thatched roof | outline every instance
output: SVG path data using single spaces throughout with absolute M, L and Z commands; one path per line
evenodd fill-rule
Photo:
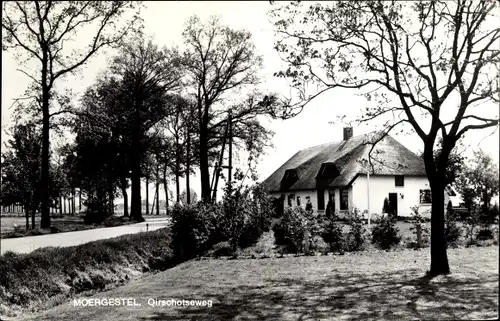
M 423 159 L 405 147 L 389 135 L 377 142 L 371 153 L 371 166 L 367 161 L 363 167 L 361 160 L 368 160 L 368 156 L 374 142 L 380 137 L 378 132 L 352 137 L 346 140 L 323 144 L 300 150 L 261 184 L 267 192 L 273 192 L 294 190 L 315 189 L 320 185 L 324 187 L 339 187 L 348 186 L 360 174 L 366 174 L 369 168 L 371 175 L 393 175 L 426 176 Z M 286 170 L 296 171 L 298 178 L 281 185 Z M 321 177 L 323 163 L 335 167 L 330 171 L 336 174 L 329 177 Z

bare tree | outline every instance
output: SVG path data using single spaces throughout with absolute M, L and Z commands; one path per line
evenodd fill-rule
M 42 113 L 42 144 L 41 203 L 42 215 L 41 224 L 42 228 L 50 227 L 49 198 L 48 192 L 49 176 L 49 137 L 50 119 L 64 111 L 50 112 L 50 102 L 54 92 L 54 87 L 57 80 L 75 71 L 84 64 L 97 52 L 104 47 L 116 44 L 126 33 L 139 26 L 139 19 L 137 15 L 126 21 L 122 27 L 117 27 L 119 19 L 126 11 L 138 8 L 140 2 L 133 2 L 69 1 L 57 2 L 53 1 L 10 1 L 2 3 L 2 50 L 14 50 L 22 54 L 18 58 L 25 57 L 29 60 L 36 60 L 37 68 L 36 72 L 32 72 L 22 69 L 17 69 L 30 78 L 36 86 L 36 91 L 31 98 L 37 101 Z M 76 48 L 71 54 L 64 50 L 65 45 L 75 36 L 85 30 L 92 30 L 94 34 L 87 48 Z
M 214 155 L 214 150 L 221 145 L 222 137 L 227 120 L 227 112 L 231 109 L 234 121 L 247 128 L 257 124 L 261 133 L 266 131 L 256 120 L 257 115 L 275 116 L 280 105 L 278 100 L 272 95 L 266 96 L 253 90 L 260 81 L 258 73 L 262 65 L 262 58 L 256 54 L 254 45 L 251 41 L 251 34 L 244 30 L 233 30 L 220 24 L 218 18 L 212 16 L 207 23 L 201 23 L 199 18 L 195 16 L 189 19 L 183 35 L 187 50 L 184 57 L 184 66 L 187 71 L 186 81 L 195 101 L 195 105 L 193 118 L 196 124 L 199 152 L 199 161 L 201 184 L 201 200 L 210 202 L 210 158 Z M 232 102 L 227 100 L 231 96 Z
M 256 73 L 258 69 L 262 64 L 262 58 L 256 55 L 254 45 L 250 42 L 251 34 L 245 31 L 238 31 L 222 26 L 217 18 L 213 17 L 205 24 L 201 23 L 198 17 L 191 17 L 188 22 L 187 26 L 183 33 L 184 40 L 188 48 L 185 57 L 185 64 L 196 99 L 197 107 L 197 117 L 199 125 L 200 151 L 199 156 L 200 160 L 201 198 L 205 201 L 210 201 L 210 181 L 208 152 L 208 130 L 210 119 L 213 118 L 214 109 L 222 100 L 224 95 L 243 86 L 256 84 L 258 80 Z
M 292 79 L 292 87 L 298 90 L 298 100 L 290 99 L 289 106 L 296 114 L 314 98 L 333 88 L 363 89 L 367 100 L 375 100 L 377 107 L 368 107 L 356 121 L 365 122 L 378 119 L 386 120 L 383 136 L 400 125 L 409 124 L 424 143 L 424 162 L 432 193 L 431 260 L 429 275 L 446 274 L 450 272 L 444 236 L 444 195 L 446 170 L 450 154 L 459 139 L 470 130 L 498 127 L 498 108 L 491 108 L 491 101 L 498 101 L 499 89 L 494 79 L 498 74 L 500 29 L 498 25 L 498 1 L 458 1 L 401 2 L 393 1 L 341 1 L 330 4 L 317 3 L 305 6 L 297 1 L 270 11 L 275 24 L 278 37 L 275 47 L 289 67 L 275 75 Z M 439 158 L 433 157 L 439 138 L 442 142 Z M 309 84 L 316 84 L 318 88 L 311 92 Z

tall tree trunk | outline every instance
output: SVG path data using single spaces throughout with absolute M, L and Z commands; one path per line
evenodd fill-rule
M 131 218 L 136 221 L 143 221 L 142 213 L 141 194 L 141 164 L 142 148 L 140 142 L 140 130 L 139 107 L 136 101 L 135 124 L 134 129 L 132 135 L 131 170 Z
M 431 256 L 431 261 L 429 275 L 433 276 L 445 274 L 449 274 L 450 271 L 447 254 L 447 249 L 445 237 L 445 199 L 444 195 L 445 191 L 445 176 L 447 161 L 450 152 L 453 146 L 449 146 L 448 142 L 443 142 L 441 157 L 438 162 L 435 162 L 433 149 L 434 139 L 430 139 L 424 143 L 424 162 L 427 176 L 431 190 L 432 199 L 431 214 L 431 244 L 430 248 Z M 433 135 L 437 132 L 436 128 Z
M 140 196 L 141 191 L 140 166 L 140 162 L 138 166 L 132 166 L 135 167 L 132 171 L 131 176 L 131 216 L 135 221 L 140 221 L 142 217 L 142 213 L 141 194 Z
M 63 198 L 61 195 L 59 198 L 59 209 L 60 215 L 63 215 Z
M 445 191 L 445 187 L 443 183 L 436 182 L 431 185 L 432 200 L 431 215 L 431 261 L 430 274 L 433 275 L 449 274 L 450 270 L 447 256 L 445 234 L 445 216 L 444 203 L 445 199 L 444 195 Z
M 29 219 L 30 215 L 29 210 L 29 206 L 25 206 L 25 210 L 26 226 L 26 232 L 28 231 L 30 226 L 29 223 Z
M 48 82 L 48 56 L 46 48 L 42 48 L 42 75 L 41 79 L 42 87 L 42 138 L 41 173 L 41 180 L 40 184 L 41 188 L 41 222 L 40 224 L 41 228 L 49 228 L 51 224 L 51 221 L 49 209 L 49 171 L 50 159 L 49 161 L 50 153 L 49 141 L 50 117 L 49 109 L 50 93 L 50 88 Z
M 180 178 L 179 180 L 180 172 L 180 151 L 179 140 L 177 136 L 176 139 L 176 162 L 175 168 L 176 188 L 176 202 L 179 203 L 180 201 Z
M 66 205 L 66 197 L 64 197 L 63 200 L 64 209 L 63 210 L 63 214 L 67 214 Z
M 31 209 L 31 213 L 32 227 L 31 225 L 32 230 L 35 229 L 36 225 L 35 219 L 36 211 L 36 207 L 32 207 Z
M 485 189 L 483 192 L 483 197 L 482 195 L 483 201 L 483 213 L 486 214 L 488 213 L 490 202 L 489 194 L 487 190 Z
M 187 134 L 187 139 L 186 158 L 186 174 L 185 172 L 186 179 L 186 196 L 187 204 L 191 204 L 190 182 L 190 147 L 191 149 L 190 142 L 190 133 L 188 129 Z
M 166 214 L 168 217 L 169 213 L 169 209 L 168 207 L 169 203 L 168 190 L 167 175 L 167 166 L 168 165 L 164 164 L 163 175 L 163 181 L 165 196 L 166 203 L 165 206 Z
M 159 194 L 160 176 L 160 171 L 159 164 L 157 161 L 156 170 L 156 208 L 156 215 L 158 216 L 160 215 L 159 204 Z
M 149 177 L 146 177 L 146 215 L 149 215 Z
M 79 189 L 79 212 L 81 212 L 82 208 L 82 197 L 81 186 Z
M 72 190 L 72 215 L 75 215 L 76 213 L 76 191 L 74 187 Z
M 124 216 L 127 217 L 129 216 L 128 209 L 128 195 L 126 185 L 126 179 L 122 179 L 122 193 L 124 200 Z
M 206 125 L 203 125 L 200 131 L 200 145 L 199 149 L 200 155 L 199 154 L 200 166 L 201 193 L 201 197 L 204 202 L 210 202 L 211 199 L 210 194 L 210 179 L 208 159 L 208 145 L 207 147 L 208 139 L 208 135 Z
M 114 200 L 114 196 L 113 193 L 110 201 L 111 211 L 110 215 L 111 214 L 112 215 L 116 214 L 114 212 L 115 207 L 114 203 L 115 199 Z
M 114 215 L 114 195 L 113 186 L 111 182 L 109 182 L 108 190 L 109 206 L 109 213 L 110 215 Z

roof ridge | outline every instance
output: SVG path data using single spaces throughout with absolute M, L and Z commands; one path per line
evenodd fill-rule
M 301 149 L 298 152 L 307 150 L 315 148 L 317 148 L 324 145 L 339 144 L 343 142 L 344 142 L 348 141 L 346 140 L 340 139 L 342 140 L 337 140 L 324 143 L 308 147 Z M 365 136 L 379 132 L 380 131 L 374 131 L 363 134 L 359 134 L 348 139 L 358 138 L 362 136 Z M 390 136 L 388 133 L 386 136 Z

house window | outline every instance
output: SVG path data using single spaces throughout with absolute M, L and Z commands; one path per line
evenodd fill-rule
M 297 206 L 301 206 L 301 200 L 300 196 L 297 196 L 296 200 Z
M 423 204 L 427 204 L 432 203 L 431 190 L 429 189 L 421 189 L 420 192 L 420 203 Z
M 293 169 L 291 170 L 286 170 L 283 178 L 281 182 L 281 189 L 284 190 L 289 189 L 298 179 L 297 171 Z
M 317 177 L 321 179 L 332 179 L 338 176 L 339 174 L 339 172 L 334 164 L 330 164 L 326 163 L 327 164 L 323 164 L 319 172 L 319 174 Z
M 332 204 L 335 200 L 335 191 L 332 189 L 330 189 L 329 192 L 329 202 L 332 202 Z
M 295 197 L 295 195 L 293 194 L 289 194 L 288 197 L 288 206 L 291 207 L 292 207 L 292 202 Z
M 318 210 L 324 210 L 325 208 L 324 190 L 322 189 L 318 189 L 317 192 L 317 196 L 318 202 L 317 200 Z
M 340 210 L 348 210 L 348 188 L 341 188 L 340 191 Z
M 312 210 L 313 207 L 311 201 L 310 196 L 306 196 L 306 204 L 305 209 L 308 210 Z
M 404 176 L 402 175 L 396 175 L 395 178 L 395 185 L 396 187 L 400 187 L 404 186 Z
M 327 215 L 335 212 L 335 192 L 333 189 L 329 189 L 329 194 L 327 208 Z

